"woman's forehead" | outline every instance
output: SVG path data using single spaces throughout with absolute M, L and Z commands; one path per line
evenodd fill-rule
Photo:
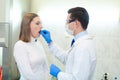
M 40 17 L 37 17 L 33 18 L 32 22 L 33 21 L 40 21 Z

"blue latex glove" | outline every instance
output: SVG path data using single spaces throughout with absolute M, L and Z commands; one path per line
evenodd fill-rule
M 57 78 L 58 73 L 61 71 L 56 65 L 52 64 L 51 63 L 50 70 L 50 74 Z
M 48 44 L 52 42 L 50 34 L 50 32 L 46 30 L 41 30 L 40 33 L 44 38 Z

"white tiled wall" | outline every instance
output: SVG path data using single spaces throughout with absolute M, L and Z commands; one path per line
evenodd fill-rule
M 94 80 L 101 80 L 103 75 L 105 74 L 103 73 L 108 73 L 108 76 L 109 80 L 113 80 L 115 78 L 113 77 L 118 77 L 118 80 L 120 79 L 120 62 L 119 64 L 120 60 L 120 25 L 118 24 L 110 25 L 110 24 L 108 25 L 94 26 L 94 30 L 92 30 L 93 26 L 91 29 L 89 28 L 88 32 L 89 30 L 89 34 L 90 33 L 94 35 L 95 35 L 94 42 L 95 40 L 97 55 L 97 62 L 94 78 Z
M 110 78 L 110 80 L 114 80 L 112 79 L 116 76 L 119 77 L 120 80 L 120 71 L 119 73 L 120 67 L 120 63 L 119 65 L 120 57 L 120 39 L 116 37 L 96 37 L 95 39 L 97 54 L 97 64 L 95 74 L 95 80 L 98 79 L 100 80 L 102 75 L 105 73 L 109 73 L 108 74 Z

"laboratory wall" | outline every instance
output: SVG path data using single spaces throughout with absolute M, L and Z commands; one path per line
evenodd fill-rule
M 67 10 L 72 7 L 79 6 L 85 7 L 88 11 L 90 16 L 90 20 L 87 31 L 88 31 L 88 33 L 94 37 L 94 42 L 96 47 L 97 63 L 94 75 L 93 80 L 100 80 L 104 79 L 104 74 L 107 73 L 108 79 L 109 80 L 114 80 L 114 76 L 118 78 L 118 80 L 120 79 L 120 37 L 120 1 L 118 0 L 95 0 L 51 0 L 53 1 L 45 0 L 32 0 L 31 2 L 31 6 L 30 8 L 31 12 L 35 12 L 39 14 L 43 23 L 43 29 L 48 29 L 51 33 L 53 41 L 59 45 L 62 49 L 66 50 L 69 48 L 72 37 L 73 36 L 69 36 L 65 31 L 65 22 L 66 18 Z M 40 37 L 44 46 L 44 48 L 48 57 L 49 65 L 52 63 L 56 64 L 58 66 L 64 71 L 64 65 L 59 62 L 55 57 L 51 55 L 48 49 L 48 45 L 47 45 L 42 37 Z
M 1 0 L 0 5 L 3 7 L 0 11 L 0 21 L 2 21 L 6 18 L 4 18 L 5 8 L 4 3 L 5 5 L 5 0 Z
M 4 53 L 2 48 L 0 46 L 0 65 L 2 65 L 3 69 L 3 80 L 14 80 L 18 79 L 19 75 L 16 65 L 16 64 L 13 57 L 13 48 L 15 43 L 18 39 L 19 31 L 20 27 L 20 23 L 23 15 L 25 14 L 23 13 L 29 12 L 30 4 L 30 0 L 0 0 L 0 4 L 1 8 L 0 13 L 0 23 L 6 23 L 10 25 L 9 28 L 9 33 L 8 46 L 5 50 L 5 53 Z
M 2 66 L 2 47 L 0 47 L 0 66 Z
M 4 27 L 10 27 L 5 25 L 9 25 L 9 21 L 10 21 L 10 0 L 0 0 L 0 6 L 1 6 L 1 9 L 0 9 L 0 40 L 6 40 L 6 39 L 4 39 L 4 36 L 2 35 L 3 33 L 2 33 L 3 31 L 1 31 L 7 28 L 4 28 Z M 10 65 L 8 64 L 9 56 L 8 55 L 10 54 L 7 51 L 9 50 L 8 46 L 6 46 L 6 48 L 4 48 L 4 50 L 3 50 L 3 46 L 0 44 L 0 66 L 2 66 L 2 69 L 5 69 L 3 72 L 3 73 L 5 73 L 6 75 L 9 73 L 9 70 L 8 69 L 10 68 Z M 6 57 L 6 60 L 5 60 L 5 57 L 3 61 L 3 56 L 7 55 Z M 0 43 L 2 43 L 2 41 L 0 41 Z M 5 34 L 8 34 L 8 33 L 5 33 Z M 8 45 L 7 43 L 4 43 Z M 5 54 L 3 54 L 3 51 Z M 6 51 L 4 51 L 6 49 Z M 3 63 L 4 61 L 5 63 Z M 9 42 L 7 41 L 7 42 Z M 6 53 L 7 52 L 7 53 Z M 6 61 L 7 61 L 7 62 Z
M 10 72 L 11 76 L 11 80 L 17 80 L 19 76 L 19 72 L 18 72 L 17 68 L 13 55 L 13 51 L 14 45 L 15 43 L 18 39 L 20 28 L 21 18 L 22 20 L 23 15 L 27 12 L 29 12 L 30 4 L 30 0 L 12 0 L 11 6 L 12 4 L 11 17 L 12 25 L 12 29 L 11 34 L 12 32 L 11 36 L 12 34 L 11 38 L 12 36 L 11 42 L 12 40 L 11 47 L 12 45 L 11 52 L 11 72 L 10 70 L 11 74 Z
M 1 8 L 0 13 L 0 22 L 5 22 L 9 21 L 10 18 L 8 17 L 10 17 L 9 14 L 6 13 L 9 13 L 10 9 L 10 3 L 9 5 L 10 1 L 11 0 L 0 0 L 0 4 Z

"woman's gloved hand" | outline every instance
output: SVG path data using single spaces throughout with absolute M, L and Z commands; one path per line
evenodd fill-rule
M 50 74 L 55 77 L 57 78 L 58 73 L 61 71 L 56 65 L 52 64 L 51 63 L 50 70 Z
M 39 33 L 42 35 L 48 44 L 52 42 L 50 34 L 50 32 L 46 30 L 41 30 Z

